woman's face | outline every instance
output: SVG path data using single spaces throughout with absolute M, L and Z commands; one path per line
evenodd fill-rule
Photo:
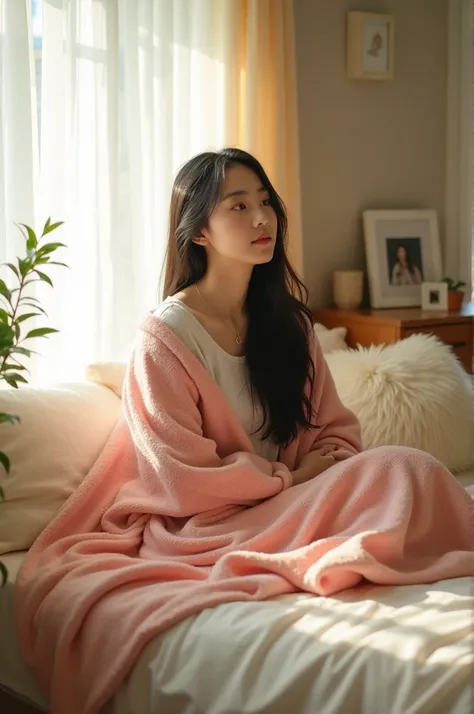
M 400 261 L 404 263 L 406 262 L 407 256 L 405 248 L 403 246 L 399 246 L 397 252 L 397 256 L 399 260 Z
M 209 219 L 207 226 L 195 242 L 205 246 L 210 259 L 221 257 L 249 265 L 256 265 L 268 262 L 272 259 L 277 235 L 277 216 L 269 201 L 269 194 L 264 188 L 258 176 L 246 166 L 237 165 L 227 170 L 221 188 L 220 199 Z

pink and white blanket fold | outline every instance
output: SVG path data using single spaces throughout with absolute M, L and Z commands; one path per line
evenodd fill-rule
M 303 432 L 280 455 L 280 463 L 270 463 L 257 456 L 226 398 L 198 361 L 160 320 L 150 315 L 145 319 L 128 372 L 124 393 L 124 415 L 90 474 L 28 553 L 18 578 L 16 596 L 17 619 L 23 655 L 50 700 L 52 714 L 95 714 L 108 701 L 132 668 L 142 648 L 159 633 L 194 613 L 229 601 L 260 600 L 296 591 L 328 596 L 365 580 L 381 584 L 427 583 L 446 578 L 474 575 L 474 506 L 468 494 L 439 462 L 423 452 L 393 446 L 360 453 L 359 427 L 354 416 L 342 406 L 318 344 L 313 345 L 317 380 L 312 397 L 318 428 Z M 337 464 L 307 483 L 292 487 L 291 472 L 311 449 L 334 454 Z

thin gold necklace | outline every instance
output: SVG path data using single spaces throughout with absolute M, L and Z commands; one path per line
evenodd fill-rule
M 240 333 L 235 330 L 235 328 L 230 328 L 222 318 L 214 312 L 215 315 L 221 322 L 224 326 L 229 331 L 236 334 L 235 340 L 236 344 L 241 345 L 242 343 L 242 339 Z M 194 285 L 202 301 L 209 307 L 214 311 L 212 307 L 208 301 L 204 298 L 197 284 Z

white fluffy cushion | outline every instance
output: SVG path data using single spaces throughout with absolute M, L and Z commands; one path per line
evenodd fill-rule
M 385 444 L 404 445 L 424 450 L 432 454 L 453 471 L 467 470 L 473 463 L 473 392 L 470 380 L 448 347 L 432 336 L 418 334 L 389 346 L 376 346 L 329 354 L 326 358 L 342 402 L 356 414 L 360 420 L 364 447 L 369 448 Z
M 0 502 L 0 554 L 29 548 L 38 535 L 49 523 L 66 500 L 85 477 L 100 453 L 121 412 L 121 402 L 113 392 L 95 384 L 82 383 L 47 389 L 24 388 L 0 390 L 0 411 L 18 415 L 21 419 L 20 425 L 0 424 L 0 450 L 6 453 L 12 463 L 9 476 L 0 466 L 0 482 L 5 492 L 5 500 Z
M 314 330 L 321 347 L 324 354 L 329 354 L 338 350 L 349 350 L 348 346 L 345 340 L 347 332 L 347 328 L 343 327 L 337 327 L 329 329 L 319 323 L 314 323 Z

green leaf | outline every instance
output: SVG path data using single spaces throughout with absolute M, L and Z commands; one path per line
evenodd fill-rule
M 71 267 L 63 262 L 53 261 L 49 261 L 48 265 L 55 265 L 64 267 L 68 269 Z
M 37 274 L 41 279 L 43 281 L 47 283 L 52 287 L 53 287 L 53 283 L 50 277 L 41 271 L 37 269 L 34 270 Z
M 25 296 L 20 299 L 25 300 L 32 302 L 40 303 L 40 300 L 38 298 L 30 296 Z M 39 307 L 39 305 L 37 309 L 41 309 Z
M 21 300 L 22 307 L 29 307 L 37 310 L 42 314 L 46 316 L 47 316 L 47 312 L 42 308 L 39 306 L 29 301 L 33 299 L 33 298 L 24 297 Z
M 64 221 L 61 221 L 51 224 L 48 225 L 48 221 L 50 220 L 49 218 L 43 230 L 43 236 L 55 230 L 59 227 L 64 224 Z
M 0 337 L 0 353 L 4 356 L 8 356 L 13 348 L 13 343 L 7 340 Z
M 16 341 L 19 341 L 21 332 L 20 324 L 17 323 L 19 322 L 15 322 L 14 325 L 14 330 Z
M 13 425 L 16 425 L 20 423 L 20 418 L 16 415 L 4 413 L 0 413 L 0 423 L 9 423 Z
M 53 252 L 59 248 L 63 247 L 67 247 L 64 243 L 58 242 L 54 242 L 50 243 L 47 243 L 43 245 L 39 248 L 37 250 L 37 255 L 43 256 L 44 255 Z
M 0 356 L 2 356 L 14 354 L 20 354 L 24 356 L 29 357 L 34 353 L 34 351 L 29 349 L 18 346 L 14 346 L 16 347 L 12 347 L 5 350 L 0 350 Z
M 20 274 L 24 278 L 26 275 L 31 269 L 32 268 L 31 261 L 27 259 L 22 259 L 18 258 L 17 260 Z
M 20 382 L 22 384 L 28 384 L 28 380 L 21 374 L 17 374 L 16 372 L 7 372 L 7 374 L 2 374 L 1 378 L 8 384 L 18 390 L 18 386 L 17 382 Z
M 38 328 L 32 330 L 28 333 L 24 339 L 28 339 L 36 337 L 44 336 L 58 332 L 58 330 L 53 328 Z
M 2 309 L 0 309 L 0 321 L 5 323 L 7 324 L 9 323 L 10 315 L 6 310 Z
M 0 280 L 0 294 L 3 295 L 9 302 L 11 299 L 11 293 L 6 284 L 1 278 Z
M 11 326 L 3 322 L 0 322 L 0 341 L 5 345 L 10 344 L 8 345 L 13 345 L 14 332 Z
M 18 316 L 15 320 L 16 323 L 21 323 L 28 319 L 30 319 L 37 316 L 41 316 L 41 312 L 31 312 L 29 313 L 25 313 Z
M 15 373 L 6 373 L 0 377 L 12 387 L 16 389 L 18 388 L 18 382 L 28 384 L 27 379 L 22 375 Z
M 12 369 L 20 371 L 29 371 L 28 368 L 22 365 L 13 363 L 4 363 L 2 367 L 3 370 L 8 370 Z
M 6 567 L 0 560 L 0 569 L 1 585 L 2 589 L 6 584 L 8 579 L 8 572 Z
M 26 245 L 29 252 L 35 250 L 38 243 L 38 240 L 36 234 L 33 229 L 29 226 L 25 224 L 18 224 L 21 226 L 27 231 L 28 237 Z
M 20 279 L 20 274 L 17 268 L 14 264 L 10 263 L 6 263 L 5 265 L 9 268 L 10 268 L 17 278 L 19 281 Z
M 0 463 L 4 468 L 7 474 L 10 472 L 10 461 L 6 454 L 0 451 Z

